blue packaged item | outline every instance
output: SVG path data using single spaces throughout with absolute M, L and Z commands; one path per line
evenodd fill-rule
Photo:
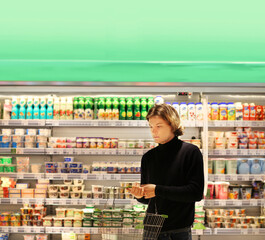
M 1 148 L 10 148 L 11 145 L 10 142 L 2 142 L 1 144 Z
M 4 135 L 0 135 L 0 142 L 2 142 L 3 136 Z
M 46 173 L 57 173 L 57 171 L 58 173 L 57 168 L 56 169 L 52 168 L 46 168 Z
M 262 164 L 262 169 L 261 171 L 264 175 L 265 173 L 265 160 L 263 159 L 261 159 L 263 163 Z
M 250 172 L 250 165 L 248 159 L 239 159 L 238 162 L 238 174 L 249 174 Z
M 89 173 L 87 169 L 85 169 L 84 171 L 83 169 L 83 173 Z
M 82 169 L 80 168 L 72 168 L 71 170 L 70 168 L 70 173 L 82 173 Z
M 60 171 L 60 173 L 68 173 L 69 172 L 67 168 L 62 168 L 58 171 Z
M 64 157 L 64 162 L 73 162 L 74 161 L 74 157 Z
M 79 162 L 74 162 L 76 163 L 69 163 L 69 168 L 82 168 L 83 166 L 83 164 Z
M 57 168 L 58 166 L 59 165 L 55 162 L 46 162 L 45 165 L 46 168 Z
M 253 159 L 251 160 L 251 164 L 250 173 L 253 174 L 261 174 L 262 169 L 261 166 L 261 161 L 258 159 Z

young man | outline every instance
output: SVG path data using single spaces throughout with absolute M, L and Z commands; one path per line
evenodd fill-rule
M 138 201 L 145 204 L 149 204 L 147 212 L 154 213 L 156 208 L 159 214 L 164 214 L 169 216 L 165 221 L 158 239 L 163 240 L 169 239 L 174 240 L 191 240 L 191 226 L 194 220 L 194 214 L 195 202 L 201 200 L 203 196 L 204 183 L 203 160 L 202 155 L 198 147 L 192 144 L 186 143 L 178 139 L 178 136 L 183 135 L 183 130 L 180 124 L 180 119 L 176 110 L 172 106 L 165 104 L 157 105 L 150 109 L 147 116 L 153 138 L 160 145 L 143 155 L 141 163 L 141 185 L 136 185 L 131 189 L 131 193 L 136 197 Z

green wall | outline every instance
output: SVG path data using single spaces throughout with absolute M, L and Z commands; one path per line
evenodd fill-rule
M 215 1 L 211 0 L 162 1 L 136 0 L 132 1 L 120 0 L 74 1 L 48 0 L 44 1 L 28 0 L 16 0 L 1 3 L 0 14 L 0 80 L 17 81 L 152 81 L 174 81 L 189 82 L 206 81 L 265 82 L 265 65 L 261 63 L 257 64 L 232 64 L 229 62 L 265 62 L 265 0 L 244 1 L 234 0 Z M 186 63 L 174 63 L 170 61 L 181 61 Z

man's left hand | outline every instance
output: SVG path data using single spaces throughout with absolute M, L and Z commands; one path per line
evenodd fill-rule
M 155 197 L 155 191 L 156 185 L 152 184 L 146 184 L 141 186 L 144 188 L 144 195 L 145 199 L 147 199 Z

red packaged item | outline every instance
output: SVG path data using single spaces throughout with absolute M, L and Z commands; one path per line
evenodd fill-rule
M 264 116 L 263 106 L 259 105 L 257 105 L 256 108 L 256 120 L 263 120 Z
M 256 119 L 256 107 L 254 103 L 251 103 L 249 106 L 249 120 L 251 121 L 255 121 Z
M 265 120 L 265 106 L 263 106 L 263 120 Z

